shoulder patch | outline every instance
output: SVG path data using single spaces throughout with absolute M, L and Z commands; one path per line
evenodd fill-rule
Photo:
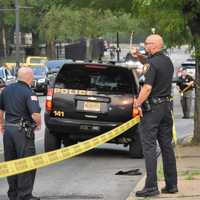
M 143 74 L 147 74 L 145 73 L 149 70 L 150 66 L 148 63 L 146 64 L 144 64 L 143 67 Z
M 31 96 L 31 100 L 33 101 L 37 101 L 38 100 L 37 96 Z

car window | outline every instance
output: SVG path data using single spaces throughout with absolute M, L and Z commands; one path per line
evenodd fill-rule
M 35 67 L 37 68 L 33 68 L 33 74 L 37 76 L 41 75 L 45 75 L 45 68 L 43 67 L 39 68 L 41 67 Z
M 196 65 L 195 63 L 182 63 L 182 65 L 181 63 L 182 67 L 189 68 L 193 68 L 194 69 Z
M 47 67 L 49 70 L 50 71 L 58 71 L 64 63 L 64 61 L 62 62 L 49 62 L 47 63 Z
M 76 89 L 89 90 L 93 90 L 99 92 L 106 92 L 113 93 L 111 92 L 117 93 L 115 92 L 126 93 L 131 93 L 131 82 L 130 71 L 126 69 L 114 67 L 102 68 L 94 68 L 82 66 L 76 67 L 78 66 L 69 65 L 71 66 L 63 67 L 61 70 L 56 79 L 55 83 L 55 87 L 64 88 Z

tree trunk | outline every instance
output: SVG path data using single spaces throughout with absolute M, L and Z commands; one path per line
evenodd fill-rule
M 7 50 L 6 37 L 5 28 L 3 25 L 2 30 L 2 36 L 3 44 L 4 54 L 4 58 L 7 58 Z
M 196 35 L 194 38 L 195 50 L 196 68 L 196 75 L 195 94 L 195 100 L 194 117 L 194 136 L 192 142 L 196 144 L 200 144 L 200 35 Z
M 55 47 L 54 42 L 52 41 L 48 42 L 47 41 L 46 49 L 46 53 L 48 58 L 55 59 L 56 58 Z

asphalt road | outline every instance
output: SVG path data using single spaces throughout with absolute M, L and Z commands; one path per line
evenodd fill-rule
M 42 200 L 54 199 L 59 200 L 70 200 L 75 199 L 79 200 L 87 199 L 121 200 L 125 200 L 142 176 L 118 175 L 114 175 L 119 171 L 126 171 L 139 168 L 143 174 L 144 172 L 144 159 L 130 159 L 128 155 L 128 148 L 119 145 L 106 144 L 73 158 L 38 170 L 34 190 L 34 194 L 41 197 Z M 193 129 L 193 119 L 181 119 L 182 115 L 179 100 L 179 96 L 174 86 L 174 92 L 175 96 L 174 101 L 174 106 L 175 120 L 178 138 L 191 134 Z M 37 153 L 45 152 L 43 146 L 44 140 L 44 122 L 41 131 L 36 132 L 36 145 Z M 184 51 L 175 49 L 171 55 L 173 58 L 174 65 L 178 66 L 181 61 L 186 59 L 188 55 L 185 55 Z M 8 188 L 6 179 L 0 179 L 0 200 L 7 200 L 6 193 Z M 2 136 L 0 136 L 0 162 L 3 162 Z M 45 97 L 40 96 L 40 104 L 43 108 L 42 113 L 44 112 L 44 101 Z
M 51 199 L 59 200 L 60 199 L 102 199 L 117 200 L 126 199 L 129 193 L 141 177 L 142 176 L 114 175 L 120 171 L 124 171 L 133 170 L 139 168 L 143 174 L 144 170 L 144 163 L 143 159 L 130 159 L 128 153 L 128 148 L 121 146 L 123 145 L 105 144 L 101 146 L 83 154 L 73 158 L 51 166 L 38 170 L 35 185 L 35 194 L 42 197 L 42 200 Z M 44 122 L 42 128 L 42 129 L 36 133 L 36 145 L 37 153 L 45 152 L 43 146 L 44 141 Z M 0 200 L 6 199 L 6 192 L 8 188 L 6 181 L 6 179 L 0 179 Z M 1 151 L 0 154 L 0 161 L 3 161 L 2 137 L 1 135 L 0 144 Z M 42 114 L 44 111 L 44 103 L 45 97 L 39 97 L 42 108 Z

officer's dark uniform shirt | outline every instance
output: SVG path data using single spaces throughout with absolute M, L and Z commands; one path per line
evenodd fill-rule
M 149 64 L 149 68 L 147 70 L 145 74 L 145 84 L 151 85 L 152 86 L 152 90 L 150 96 L 150 98 L 154 97 L 170 97 L 171 95 L 171 86 L 174 69 L 173 65 L 169 57 L 165 55 L 161 52 L 158 52 L 151 56 L 147 59 L 147 63 Z
M 18 81 L 18 82 L 8 85 L 2 92 L 0 96 L 0 109 L 4 111 L 5 111 L 5 121 L 11 123 L 19 123 L 22 117 L 26 120 L 32 121 L 31 115 L 34 113 L 40 113 L 41 109 L 39 105 L 38 99 L 37 97 L 32 90 L 26 83 L 22 81 Z
M 184 76 L 186 77 L 181 77 L 183 76 L 179 77 L 179 79 L 177 81 L 177 85 L 178 85 L 181 91 L 185 89 L 188 85 L 186 84 L 188 83 L 194 80 L 193 79 L 190 75 L 188 75 Z M 190 88 L 189 87 L 187 91 L 190 90 L 194 89 L 191 87 Z

